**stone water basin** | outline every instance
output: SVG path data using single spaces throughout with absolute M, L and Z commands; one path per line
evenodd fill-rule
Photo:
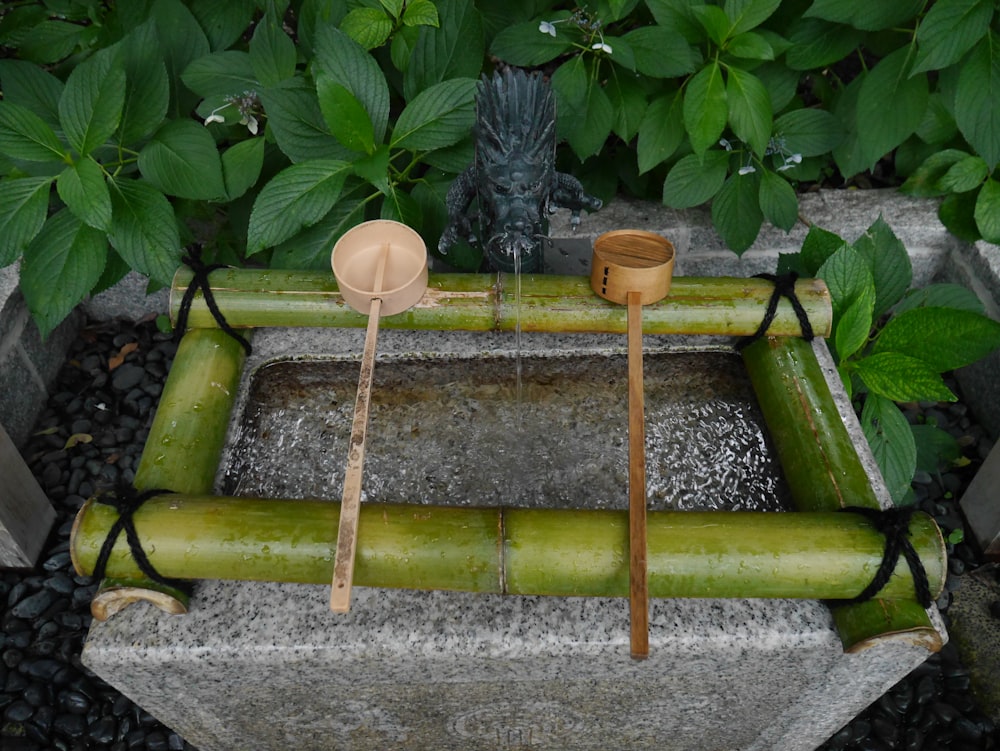
M 204 751 L 247 749 L 606 749 L 810 751 L 928 656 L 925 647 L 891 640 L 859 653 L 845 654 L 827 606 L 812 600 L 653 599 L 650 609 L 650 658 L 630 661 L 628 602 L 622 598 L 536 597 L 356 588 L 350 614 L 329 613 L 327 586 L 210 581 L 197 584 L 189 615 L 172 618 L 142 603 L 93 628 L 83 656 L 88 666 Z M 380 335 L 365 474 L 366 501 L 625 508 L 626 398 L 624 336 L 523 335 L 520 408 L 512 335 L 384 331 Z M 273 329 L 256 332 L 217 481 L 218 493 L 339 499 L 363 333 L 355 330 Z M 740 360 L 730 353 L 690 351 L 691 341 L 648 336 L 646 358 L 648 487 L 652 508 L 785 508 L 787 493 Z M 846 404 L 828 359 L 824 370 Z

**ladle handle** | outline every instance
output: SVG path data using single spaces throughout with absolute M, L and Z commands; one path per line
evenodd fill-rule
M 388 242 L 383 248 L 376 268 L 355 407 L 342 495 L 330 604 L 331 612 L 349 613 L 356 552 L 366 437 L 381 305 L 382 301 L 380 297 L 389 250 Z
M 648 618 L 649 599 L 647 573 L 646 495 L 642 317 L 641 292 L 629 291 L 627 297 L 629 456 L 629 549 L 630 646 L 632 659 L 645 659 L 649 653 Z

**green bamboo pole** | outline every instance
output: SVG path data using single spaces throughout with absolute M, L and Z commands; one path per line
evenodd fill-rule
M 628 520 L 626 511 L 476 508 L 374 503 L 361 505 L 355 583 L 368 586 L 559 596 L 628 596 Z M 714 597 L 847 598 L 861 592 L 881 559 L 882 537 L 857 515 L 828 513 L 700 512 L 660 511 L 648 514 L 649 592 L 656 597 Z M 152 562 L 164 575 L 185 579 L 269 580 L 329 584 L 340 505 L 333 502 L 217 497 L 202 495 L 162 495 L 149 500 L 135 515 L 136 526 Z M 88 502 L 81 511 L 70 542 L 74 564 L 80 573 L 89 573 L 117 512 L 106 506 Z M 932 588 L 939 591 L 946 575 L 946 560 L 939 530 L 929 516 L 916 515 L 910 525 L 912 541 L 927 566 Z M 111 552 L 108 574 L 130 579 L 138 570 L 123 542 Z M 913 580 L 902 562 L 883 594 L 888 598 L 911 596 Z
M 879 508 L 879 504 L 828 387 L 824 375 L 810 343 L 794 338 L 764 338 L 743 350 L 744 360 L 797 508 L 800 512 L 831 511 L 847 506 Z M 926 611 L 914 602 L 888 605 L 884 599 L 875 599 L 861 604 L 834 606 L 833 616 L 846 651 L 860 651 L 887 639 L 902 639 L 937 652 L 943 645 L 940 635 L 932 625 Z M 944 556 L 942 539 L 939 556 Z M 925 567 L 929 562 L 920 554 Z
M 230 413 L 237 394 L 245 352 L 237 341 L 218 329 L 200 329 L 188 332 L 181 340 L 159 402 L 135 477 L 134 486 L 139 492 L 160 489 L 186 493 L 211 493 L 226 436 Z M 101 582 L 90 607 L 95 618 L 105 620 L 130 603 L 142 599 L 150 601 L 166 611 L 176 613 L 186 612 L 189 596 L 183 590 L 153 582 L 136 569 L 126 577 L 107 577 Z M 119 544 L 124 544 L 124 535 L 119 535 Z
M 526 275 L 522 278 L 519 309 L 512 275 L 456 274 L 431 274 L 424 298 L 405 312 L 384 318 L 380 325 L 386 329 L 436 330 L 513 331 L 519 322 L 522 331 L 546 331 L 566 333 L 623 333 L 627 330 L 626 309 L 595 295 L 586 276 Z M 236 327 L 365 327 L 367 319 L 344 302 L 331 272 L 275 271 L 220 269 L 210 276 L 214 297 L 228 323 Z M 704 334 L 743 336 L 756 332 L 773 289 L 772 283 L 761 279 L 678 277 L 673 280 L 670 295 L 658 303 L 643 307 L 643 331 L 648 334 Z M 829 294 L 823 280 L 805 279 L 797 281 L 796 290 L 817 335 L 828 336 L 832 318 Z M 770 334 L 798 336 L 802 331 L 790 303 L 782 298 Z M 183 268 L 176 273 L 171 291 L 170 312 L 175 322 L 183 294 L 192 278 L 191 270 Z M 188 319 L 190 327 L 217 327 L 200 294 L 195 296 Z

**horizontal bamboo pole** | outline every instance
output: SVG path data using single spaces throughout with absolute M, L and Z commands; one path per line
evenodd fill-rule
M 880 507 L 870 481 L 839 413 L 811 344 L 800 339 L 765 338 L 746 348 L 743 357 L 798 512 L 832 511 L 847 506 Z M 909 601 L 902 600 L 892 603 L 877 598 L 863 603 L 835 606 L 831 611 L 846 652 L 861 651 L 886 640 L 901 640 L 920 645 L 933 652 L 941 649 L 943 644 L 926 611 L 916 603 L 912 589 Z M 936 556 L 944 558 L 944 541 L 940 540 L 941 549 Z
M 397 588 L 434 589 L 530 595 L 591 596 L 628 596 L 628 519 L 626 511 L 476 508 L 374 503 L 362 505 L 355 577 L 357 585 Z M 679 512 L 661 511 L 648 514 L 649 593 L 654 597 L 846 598 L 856 595 L 869 583 L 882 555 L 883 539 L 863 517 L 842 513 Z M 136 527 L 151 561 L 163 575 L 184 579 L 234 579 L 329 584 L 340 505 L 334 502 L 257 499 L 175 494 L 153 497 L 135 515 Z M 80 510 L 70 543 L 74 564 L 80 574 L 90 573 L 102 543 L 118 514 L 106 505 L 89 502 Z M 911 539 L 927 570 L 933 590 L 940 590 L 947 572 L 940 532 L 930 517 L 919 513 L 911 522 Z M 114 547 L 108 565 L 109 576 L 131 579 L 138 571 L 123 540 Z M 912 579 L 902 562 L 882 594 L 887 598 L 912 596 Z
M 513 331 L 519 321 L 522 332 L 623 333 L 627 330 L 626 308 L 596 296 L 586 276 L 526 275 L 522 277 L 519 314 L 513 275 L 459 274 L 431 274 L 424 297 L 408 311 L 382 319 L 381 327 L 417 330 Z M 220 269 L 210 274 L 212 293 L 227 322 L 234 327 L 365 327 L 367 319 L 344 302 L 331 272 Z M 643 328 L 645 334 L 673 334 L 745 336 L 754 333 L 762 320 L 774 285 L 764 279 L 674 277 L 670 293 L 663 301 L 644 307 Z M 822 279 L 801 279 L 795 289 L 817 336 L 829 336 L 832 316 L 829 293 Z M 769 333 L 779 336 L 799 336 L 802 331 L 789 301 L 781 299 Z M 176 273 L 171 290 L 170 314 L 175 323 L 183 296 L 193 272 L 183 267 Z M 217 326 L 200 293 L 194 297 L 188 320 L 191 328 Z

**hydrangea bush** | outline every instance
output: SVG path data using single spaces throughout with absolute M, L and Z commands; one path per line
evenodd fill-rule
M 915 195 L 943 195 L 941 219 L 962 238 L 1000 240 L 1000 73 L 995 0 L 596 0 L 579 4 L 546 0 L 224 0 L 136 0 L 125 4 L 92 0 L 23 0 L 0 9 L 0 267 L 20 261 L 21 286 L 39 328 L 47 335 L 80 300 L 137 269 L 156 285 L 168 284 L 185 247 L 201 246 L 207 261 L 295 268 L 324 267 L 329 248 L 343 230 L 366 218 L 387 217 L 411 224 L 434 249 L 446 217 L 444 196 L 454 176 L 471 162 L 475 82 L 482 73 L 506 64 L 541 70 L 550 79 L 559 103 L 559 170 L 581 177 L 588 191 L 608 200 L 621 191 L 682 208 L 709 203 L 716 228 L 735 253 L 750 247 L 764 221 L 789 230 L 798 220 L 797 190 L 804 183 L 848 184 L 889 164 Z

